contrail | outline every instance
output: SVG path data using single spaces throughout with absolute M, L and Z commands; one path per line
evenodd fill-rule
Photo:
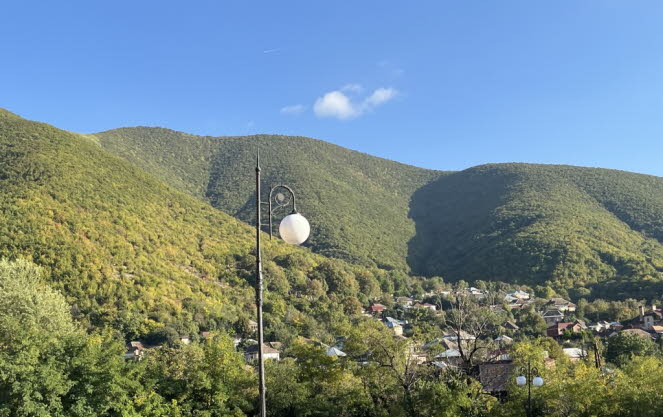
M 274 48 L 276 49 L 272 49 L 264 50 L 263 53 L 266 54 L 272 53 L 280 51 L 280 48 Z

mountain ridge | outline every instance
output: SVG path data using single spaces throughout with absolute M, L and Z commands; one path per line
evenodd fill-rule
M 253 182 L 256 142 L 260 143 L 264 185 L 286 183 L 293 187 L 298 197 L 298 209 L 312 221 L 313 233 L 307 246 L 317 253 L 372 268 L 379 268 L 427 276 L 440 276 L 449 281 L 496 280 L 533 285 L 551 285 L 560 290 L 575 290 L 581 296 L 613 286 L 630 288 L 639 283 L 657 283 L 663 279 L 663 178 L 619 170 L 547 164 L 513 163 L 485 164 L 459 171 L 432 171 L 346 149 L 317 139 L 271 135 L 212 137 L 197 136 L 162 128 L 137 127 L 116 129 L 91 135 L 79 135 L 91 144 L 149 173 L 169 185 L 248 223 L 252 222 L 254 210 Z
M 231 159 L 251 161 L 249 141 L 257 140 L 284 148 L 289 157 L 284 158 L 274 149 L 269 149 L 265 159 L 278 167 L 278 174 L 305 191 L 300 201 L 324 200 L 325 204 L 310 207 L 310 214 L 316 226 L 334 224 L 337 211 L 327 205 L 334 195 L 343 197 L 353 188 L 362 187 L 361 194 L 353 195 L 349 203 L 340 205 L 342 211 L 365 219 L 361 222 L 338 222 L 341 229 L 361 229 L 362 236 L 325 230 L 323 239 L 310 245 L 314 250 L 325 255 L 383 267 L 401 269 L 426 276 L 440 275 L 449 280 L 499 280 L 532 284 L 552 283 L 561 288 L 590 285 L 622 276 L 623 262 L 635 263 L 641 277 L 651 277 L 659 274 L 663 228 L 663 202 L 656 196 L 663 193 L 663 178 L 619 170 L 556 164 L 500 163 L 483 164 L 460 171 L 431 171 L 347 150 L 338 156 L 332 151 L 338 147 L 316 139 L 309 141 L 305 152 L 283 142 L 290 137 L 264 135 L 257 137 L 221 137 L 234 145 L 216 153 L 216 165 L 210 170 L 206 198 L 213 205 L 245 221 L 252 208 L 248 194 L 242 197 L 220 190 L 234 187 L 250 179 L 251 162 L 239 165 Z M 159 140 L 142 129 L 122 131 L 123 137 L 114 138 L 121 147 L 113 151 L 127 158 L 132 147 L 144 141 Z M 326 174 L 325 187 L 307 187 L 307 180 L 316 170 Z M 491 208 L 471 217 L 474 209 L 467 198 L 475 199 L 477 205 L 493 204 Z M 177 146 L 178 138 L 185 138 L 184 143 L 201 139 L 174 132 L 169 146 Z M 306 152 L 316 147 L 333 150 L 326 155 L 307 158 Z M 329 167 L 337 165 L 354 168 L 350 174 L 330 171 Z M 540 230 L 545 225 L 553 228 L 549 237 Z M 102 145 L 108 147 L 107 134 L 100 133 Z M 380 189 L 371 190 L 371 182 L 382 181 Z M 308 139 L 298 136 L 295 141 L 300 147 Z M 386 171 L 399 178 L 379 178 Z M 389 250 L 373 251 L 381 245 L 389 246 Z M 445 199 L 455 202 L 452 206 L 439 202 Z M 246 179 L 239 178 L 239 172 L 246 172 Z M 395 227 L 390 223 L 395 219 L 401 222 Z M 355 159 L 347 162 L 346 155 L 353 155 Z M 639 202 L 652 209 L 643 210 Z M 305 160 L 308 166 L 297 166 Z M 373 169 L 364 167 L 377 164 Z

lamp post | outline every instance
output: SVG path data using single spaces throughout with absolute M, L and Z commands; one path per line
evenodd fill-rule
M 261 229 L 263 225 L 261 219 L 262 204 L 261 197 L 261 173 L 259 151 L 256 156 L 256 264 L 256 298 L 258 333 L 259 388 L 260 404 L 260 417 L 266 417 L 266 394 L 263 349 L 263 321 L 262 316 L 263 294 L 263 280 L 261 250 Z M 295 196 L 291 188 L 282 184 L 271 188 L 269 199 L 269 226 L 270 240 L 273 234 L 272 230 L 274 209 L 271 204 L 274 198 L 276 208 L 285 208 L 292 201 L 293 211 L 280 222 L 279 233 L 286 243 L 299 245 L 307 239 L 310 233 L 310 226 L 306 218 L 296 211 Z M 289 193 L 289 197 L 281 191 L 274 196 L 275 190 L 283 190 Z
M 527 385 L 528 389 L 528 396 L 527 400 L 526 409 L 527 417 L 533 417 L 532 413 L 531 398 L 531 389 L 532 385 L 536 387 L 540 387 L 544 384 L 544 380 L 539 374 L 537 367 L 531 367 L 531 363 L 528 359 L 527 366 L 520 367 L 520 376 L 516 377 L 516 381 L 517 385 L 522 386 Z

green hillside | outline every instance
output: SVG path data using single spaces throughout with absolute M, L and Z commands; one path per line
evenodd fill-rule
M 406 269 L 425 276 L 439 275 L 450 281 L 483 279 L 538 284 L 548 281 L 559 288 L 588 286 L 599 282 L 625 286 L 629 283 L 660 281 L 663 268 L 663 179 L 614 170 L 525 164 L 502 164 L 481 166 L 455 173 L 423 170 L 348 150 L 316 140 L 298 137 L 270 136 L 246 137 L 199 137 L 157 128 L 127 128 L 96 134 L 103 147 L 148 170 L 168 182 L 243 220 L 249 219 L 253 209 L 251 197 L 252 158 L 258 142 L 264 156 L 267 181 L 289 183 L 299 192 L 302 211 L 311 219 L 316 232 L 310 244 L 319 253 L 356 262 Z M 647 293 L 648 287 L 635 289 Z M 605 285 L 595 291 L 607 291 Z
M 439 176 L 439 172 L 425 170 L 374 157 L 309 138 L 266 135 L 247 137 L 199 137 L 164 129 L 139 127 L 119 129 L 96 134 L 104 148 L 149 171 L 172 185 L 192 194 L 245 221 L 252 219 L 254 210 L 253 183 L 255 153 L 259 144 L 265 184 L 285 183 L 293 187 L 298 197 L 298 207 L 310 220 L 314 231 L 308 244 L 318 253 L 368 265 L 389 268 L 406 269 L 407 243 L 414 235 L 414 224 L 407 216 L 411 196 L 417 189 Z
M 413 198 L 410 214 L 417 224 L 417 235 L 411 242 L 409 260 L 417 272 L 427 275 L 438 274 L 453 279 L 490 279 L 533 284 L 551 281 L 558 287 L 565 288 L 584 286 L 601 281 L 661 281 L 663 268 L 663 178 L 610 170 L 548 165 L 516 164 L 496 164 L 476 167 L 442 178 L 418 190 Z
M 240 330 L 253 315 L 254 232 L 251 227 L 170 186 L 139 168 L 109 153 L 88 137 L 59 130 L 49 125 L 28 121 L 5 111 L 0 112 L 0 257 L 24 257 L 45 268 L 49 283 L 65 295 L 76 317 L 91 326 L 112 326 L 130 337 L 153 335 L 160 332 L 170 334 L 197 334 L 199 330 L 238 326 Z M 347 314 L 357 313 L 358 301 L 381 295 L 380 284 L 391 290 L 395 281 L 397 286 L 408 284 L 405 277 L 328 260 L 307 250 L 274 241 L 265 245 L 265 267 L 268 284 L 265 305 L 268 335 L 289 341 L 295 334 L 326 336 L 329 324 L 342 325 Z M 252 192 L 250 183 L 245 193 Z

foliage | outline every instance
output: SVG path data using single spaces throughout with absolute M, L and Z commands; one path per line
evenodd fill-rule
M 613 336 L 608 339 L 607 348 L 605 352 L 605 357 L 608 362 L 621 366 L 629 362 L 635 356 L 644 356 L 653 354 L 657 349 L 656 344 L 648 337 L 643 337 L 636 334 L 620 333 Z
M 297 194 L 298 209 L 310 220 L 314 232 L 306 244 L 322 255 L 353 261 L 374 267 L 406 269 L 407 241 L 415 235 L 414 223 L 406 216 L 411 195 L 419 187 L 439 176 L 440 172 L 426 170 L 374 157 L 308 138 L 273 135 L 261 135 L 246 137 L 202 137 L 160 128 L 137 127 L 117 129 L 95 134 L 102 147 L 155 175 L 166 182 L 248 222 L 252 222 L 255 209 L 252 174 L 254 170 L 256 148 L 260 147 L 263 184 L 289 184 Z M 269 190 L 265 187 L 265 202 Z
M 76 318 L 90 328 L 113 327 L 128 339 L 142 338 L 154 343 L 173 342 L 181 335 L 195 336 L 202 330 L 224 329 L 231 331 L 254 314 L 253 289 L 255 260 L 253 231 L 249 226 L 170 186 L 101 148 L 89 138 L 59 130 L 47 125 L 28 121 L 6 112 L 0 112 L 0 205 L 0 255 L 10 258 L 25 257 L 43 268 L 45 280 L 64 295 Z M 350 265 L 341 260 L 328 260 L 307 250 L 266 239 L 263 252 L 267 289 L 265 295 L 265 319 L 268 338 L 292 339 L 297 335 L 328 337 L 329 327 L 347 320 L 343 312 L 358 313 L 356 301 L 382 296 L 380 285 L 391 281 L 406 292 L 414 280 L 403 273 L 398 276 L 383 270 Z M 250 193 L 253 187 L 247 184 L 246 192 Z

